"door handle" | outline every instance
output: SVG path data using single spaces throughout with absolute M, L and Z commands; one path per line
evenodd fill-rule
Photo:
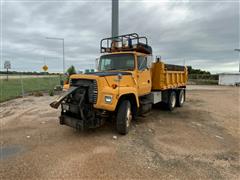
M 150 83 L 150 80 L 146 81 L 149 83 Z

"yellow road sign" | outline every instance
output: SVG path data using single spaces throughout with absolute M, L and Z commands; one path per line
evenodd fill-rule
M 41 68 L 46 72 L 48 70 L 48 66 L 46 65 L 45 65 Z

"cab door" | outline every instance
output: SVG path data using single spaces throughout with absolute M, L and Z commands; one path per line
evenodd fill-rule
M 147 57 L 145 56 L 137 56 L 137 71 L 138 87 L 138 92 L 139 96 L 146 95 L 144 94 L 149 94 L 151 91 L 152 82 L 151 81 L 151 75 L 150 70 L 147 65 L 148 63 Z

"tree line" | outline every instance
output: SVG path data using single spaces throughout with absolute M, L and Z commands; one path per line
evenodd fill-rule
M 208 71 L 203 70 L 199 69 L 195 69 L 190 66 L 186 67 L 188 68 L 188 72 L 190 80 L 191 79 L 203 79 L 214 80 L 218 80 L 218 75 L 216 74 L 212 74 Z
M 0 74 L 8 74 L 12 75 L 10 74 L 15 75 L 21 75 L 19 74 L 24 75 L 47 75 L 45 74 L 50 75 L 58 75 L 62 73 L 55 73 L 43 72 L 29 71 L 22 72 L 18 71 L 8 71 L 8 73 L 5 71 L 0 71 Z

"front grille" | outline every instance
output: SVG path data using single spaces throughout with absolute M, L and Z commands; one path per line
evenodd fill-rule
M 93 82 L 93 103 L 96 104 L 97 103 L 98 91 L 97 81 L 95 79 Z
M 81 89 L 83 89 L 87 90 L 87 94 L 86 95 L 88 98 L 88 102 L 91 103 L 95 104 L 97 103 L 98 91 L 97 81 L 96 80 L 86 79 L 72 79 L 71 82 L 71 86 L 76 86 L 80 87 L 79 91 L 75 92 L 78 94 L 81 94 Z

